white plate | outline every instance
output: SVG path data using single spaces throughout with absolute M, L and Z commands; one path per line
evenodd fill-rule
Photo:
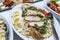
M 12 24 L 14 23 L 10 23 L 13 29 L 19 37 L 20 37 L 25 40 L 32 40 L 28 38 L 27 37 L 22 35 L 16 30 Z M 31 4 L 32 5 L 39 8 L 46 10 L 48 12 L 44 7 L 43 9 L 44 5 L 43 7 L 43 2 L 37 2 L 39 3 Z M 12 15 L 15 10 L 19 10 L 19 12 L 23 11 L 21 9 L 20 11 L 22 4 L 20 4 L 16 6 L 12 9 L 12 14 L 9 15 L 12 16 Z M 56 26 L 60 27 L 59 26 L 58 24 L 59 24 L 55 17 L 54 16 L 54 21 L 53 19 L 54 23 L 54 27 L 58 27 Z M 55 36 L 53 35 L 49 38 L 43 40 L 56 40 Z M 10 22 L 12 22 L 11 16 L 10 18 Z M 55 25 L 56 24 L 57 22 L 57 25 Z
M 49 4 L 50 0 L 44 0 L 45 6 L 45 8 L 49 10 L 56 18 L 60 20 L 60 14 L 59 14 L 51 9 L 51 7 L 50 9 L 47 5 L 48 2 Z
M 9 18 L 8 20 L 10 11 L 5 11 L 7 12 L 1 12 L 0 14 L 0 18 L 1 18 L 5 21 L 7 26 L 7 29 L 9 32 L 8 36 L 9 34 L 9 39 L 7 40 L 13 40 L 13 31 L 11 25 L 9 23 Z

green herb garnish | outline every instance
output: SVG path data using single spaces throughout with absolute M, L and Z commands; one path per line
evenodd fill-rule
M 43 28 L 46 29 L 47 27 L 48 26 L 44 25 Z
M 41 9 L 37 9 L 38 12 L 41 12 Z
M 51 19 L 53 18 L 49 15 L 50 16 L 46 16 L 47 19 Z
M 45 24 L 47 25 L 48 22 L 47 18 L 44 23 Z
M 26 16 L 26 12 L 24 11 L 23 10 L 22 17 L 25 17 Z
M 35 10 L 36 8 L 32 6 L 28 7 L 27 9 L 31 10 Z
M 51 3 L 53 1 L 58 2 L 60 0 L 51 0 Z
M 36 28 L 37 30 L 38 26 L 37 24 L 36 24 L 34 24 L 34 28 Z
M 45 34 L 46 32 L 46 30 L 44 29 L 40 29 L 40 33 L 42 34 Z
M 39 17 L 42 18 L 43 18 L 43 15 L 39 14 Z
M 4 26 L 5 28 L 6 26 L 5 31 L 7 31 L 7 25 L 5 23 Z

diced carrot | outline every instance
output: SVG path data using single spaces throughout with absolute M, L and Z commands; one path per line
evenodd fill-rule
M 42 13 L 46 16 L 47 16 L 47 12 L 44 10 L 42 10 Z
M 55 3 L 57 2 L 52 2 L 57 8 L 58 4 Z
M 57 6 L 59 5 L 54 2 L 50 2 L 50 6 L 48 7 L 52 8 L 55 7 L 55 8 L 59 7 Z
M 54 11 L 57 12 L 59 15 L 60 13 L 60 11 L 56 10 Z
M 10 3 L 10 0 L 5 0 L 4 4 L 7 5 L 11 4 Z

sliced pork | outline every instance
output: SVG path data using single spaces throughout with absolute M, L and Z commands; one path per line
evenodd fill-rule
M 36 23 L 39 27 L 44 25 L 44 22 L 40 21 L 42 22 L 29 22 L 28 25 L 30 26 L 34 26 Z
M 31 22 L 36 21 L 37 22 L 41 20 L 41 18 L 37 16 L 26 16 L 25 19 L 27 21 L 33 21 Z
M 28 16 L 33 15 L 37 15 L 40 14 L 36 11 L 31 10 L 27 10 L 27 14 Z

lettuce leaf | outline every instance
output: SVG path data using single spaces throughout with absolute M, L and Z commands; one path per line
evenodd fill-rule
M 53 1 L 58 2 L 60 0 L 50 0 Z

